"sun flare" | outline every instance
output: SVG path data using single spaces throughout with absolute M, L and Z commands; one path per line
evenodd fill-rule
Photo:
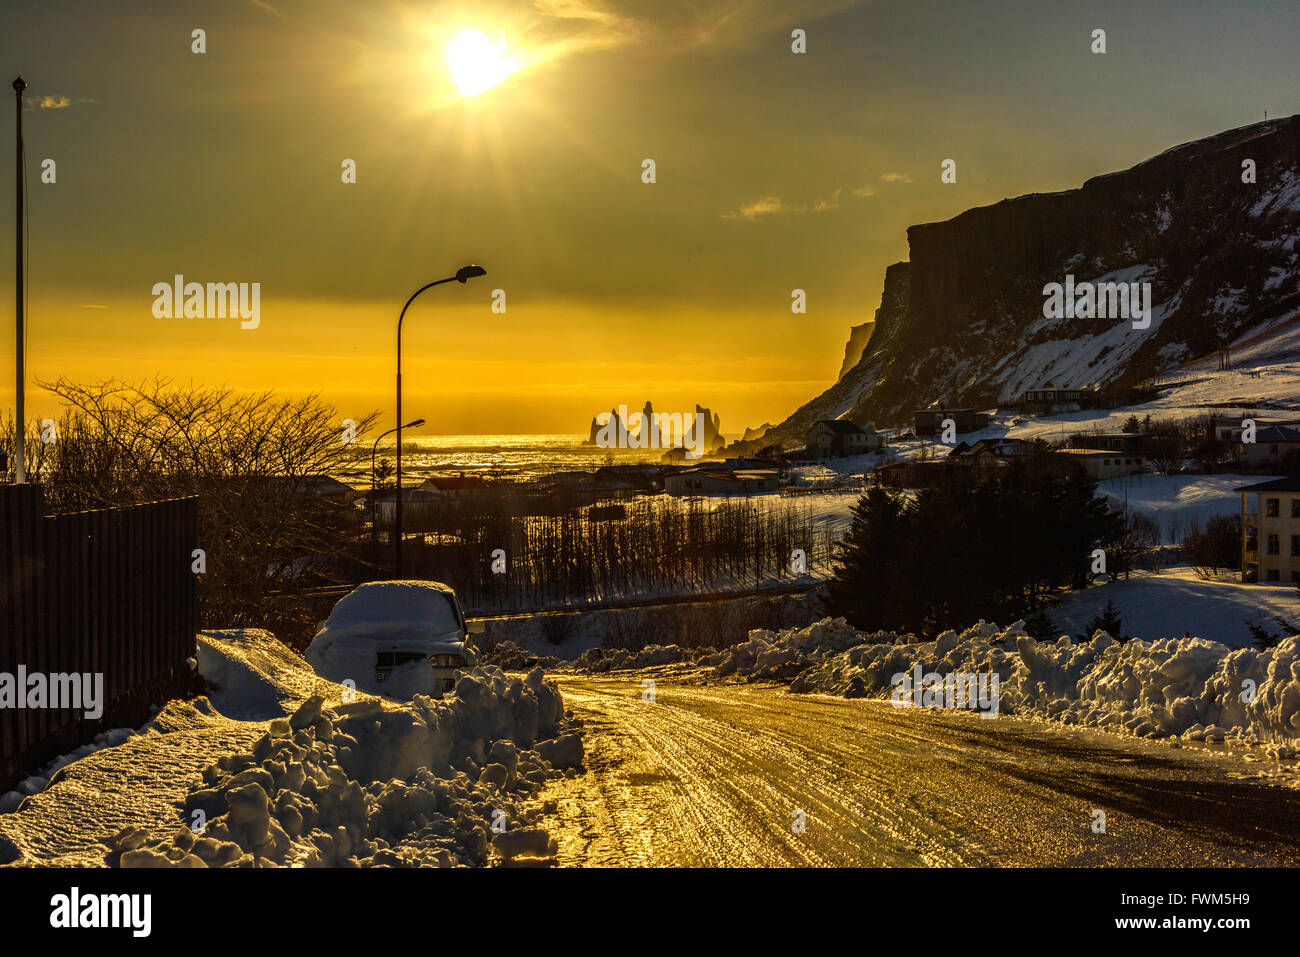
M 446 57 L 452 80 L 462 97 L 470 97 L 497 86 L 519 67 L 518 62 L 507 56 L 504 37 L 499 31 L 490 38 L 479 30 L 467 29 L 458 33 L 449 43 L 446 50 Z

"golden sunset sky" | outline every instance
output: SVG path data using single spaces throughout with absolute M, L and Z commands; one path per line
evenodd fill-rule
M 0 62 L 25 78 L 30 233 L 28 415 L 58 412 L 35 379 L 169 378 L 252 390 L 319 391 L 346 416 L 378 408 L 392 425 L 395 322 L 402 303 L 418 286 L 477 261 L 488 276 L 427 291 L 406 317 L 404 410 L 429 421 L 422 433 L 581 432 L 599 410 L 652 400 L 661 412 L 711 406 L 729 432 L 781 418 L 835 380 L 850 325 L 869 320 L 878 304 L 885 266 L 907 256 L 905 228 L 1023 193 L 1069 188 L 1188 140 L 1297 110 L 1296 3 L 869 3 L 804 0 L 550 0 L 458 3 L 310 0 L 43 2 L 5 5 Z M 261 326 L 241 331 L 238 319 L 155 319 L 151 287 L 180 273 L 193 282 L 261 282 Z M 0 408 L 13 403 L 13 99 L 8 100 L 0 165 L 5 217 L 0 233 Z M 500 83 L 466 97 L 452 80 L 447 46 L 465 31 L 479 31 L 511 71 Z M 791 314 L 792 289 L 807 290 L 808 314 Z M 957 184 L 939 182 L 943 159 L 957 160 Z M 1089 51 L 1093 29 L 1107 30 L 1107 54 Z M 807 53 L 791 53 L 793 29 L 807 31 Z M 56 160 L 57 183 L 41 183 L 43 159 Z M 471 43 L 469 72 L 492 74 Z M 356 161 L 357 183 L 340 182 L 343 160 Z M 656 161 L 657 183 L 642 183 L 643 159 Z M 505 290 L 507 313 L 491 312 L 493 289 Z M 206 31 L 206 53 L 192 53 L 192 30 Z

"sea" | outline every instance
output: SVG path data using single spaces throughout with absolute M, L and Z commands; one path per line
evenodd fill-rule
M 569 470 L 593 470 L 607 464 L 660 463 L 665 449 L 609 449 L 584 444 L 585 434 L 529 434 L 485 435 L 404 436 L 402 465 L 404 485 L 433 476 L 462 473 L 496 479 L 527 481 L 554 472 Z M 356 486 L 369 483 L 369 461 L 364 466 L 341 471 L 337 477 Z M 391 438 L 378 446 L 377 459 L 393 459 L 395 448 Z

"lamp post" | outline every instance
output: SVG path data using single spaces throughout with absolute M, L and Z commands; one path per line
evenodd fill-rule
M 24 358 L 25 350 L 24 333 L 24 200 L 25 178 L 22 124 L 23 92 L 28 86 L 19 75 L 12 83 L 16 96 L 17 115 L 16 136 L 16 287 L 16 349 L 15 353 L 16 373 L 16 411 L 14 428 L 15 484 L 26 484 L 25 443 L 25 385 Z
M 396 427 L 387 431 L 379 436 L 372 447 L 372 462 L 371 483 L 372 495 L 375 489 L 376 477 L 376 460 L 377 446 L 382 439 L 388 435 L 398 431 Z M 411 428 L 420 426 L 425 424 L 425 419 L 419 418 L 402 426 L 402 428 Z
M 455 275 L 429 283 L 417 290 L 407 301 L 400 314 L 397 329 L 396 413 L 396 419 L 400 424 L 402 420 L 401 358 L 401 335 L 403 319 L 407 310 L 416 297 L 429 288 L 452 281 L 457 281 L 463 284 L 470 279 L 485 275 L 487 270 L 473 263 L 460 268 Z M 394 535 L 395 561 L 395 569 L 398 576 L 402 573 L 402 431 L 403 427 L 399 424 L 396 429 L 396 462 L 395 473 L 396 489 Z

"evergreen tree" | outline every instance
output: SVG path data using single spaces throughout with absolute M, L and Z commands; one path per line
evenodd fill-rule
M 916 546 L 910 533 L 910 509 L 905 498 L 875 486 L 853 507 L 851 524 L 846 536 L 835 546 L 835 575 L 828 585 L 827 605 L 832 615 L 842 616 L 855 627 L 866 630 L 889 628 L 904 630 L 914 627 L 908 607 L 914 585 L 907 580 L 908 550 Z
M 1056 633 L 1051 619 L 1045 610 L 1040 608 L 1031 614 L 1024 622 L 1024 628 L 1027 634 L 1040 641 L 1051 641 L 1060 636 Z
M 1109 599 L 1102 613 L 1091 620 L 1084 633 L 1075 637 L 1080 641 L 1090 641 L 1093 635 L 1099 630 L 1104 631 L 1119 642 L 1127 641 L 1127 637 L 1122 635 L 1122 622 L 1120 614 L 1114 605 Z

